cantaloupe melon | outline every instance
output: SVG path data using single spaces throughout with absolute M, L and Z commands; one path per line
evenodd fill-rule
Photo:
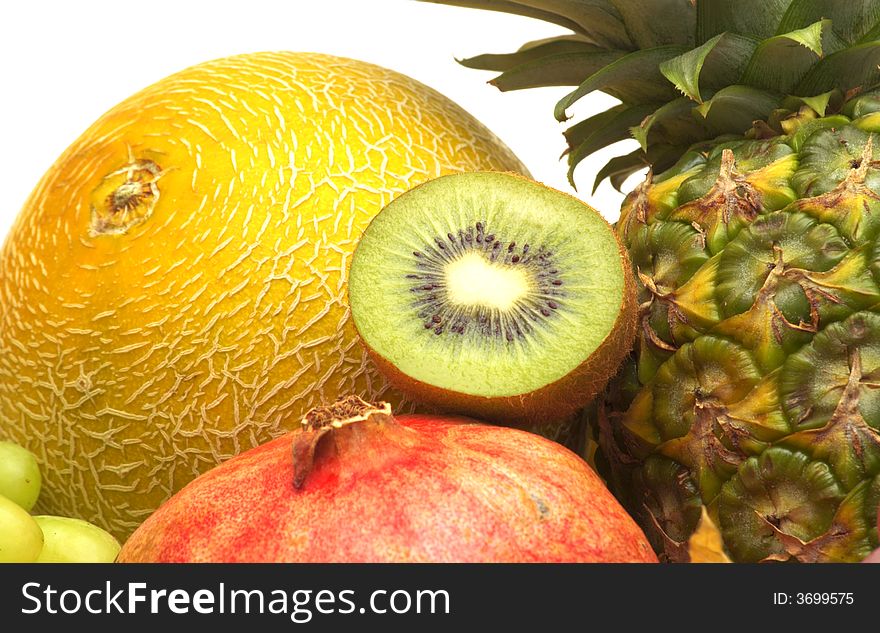
M 373 216 L 399 193 L 443 173 L 481 169 L 525 172 L 524 167 L 495 136 L 449 99 L 408 77 L 367 63 L 318 54 L 264 53 L 225 58 L 189 68 L 139 92 L 101 117 L 53 165 L 25 204 L 0 254 L 0 435 L 28 447 L 39 457 L 46 481 L 37 511 L 89 520 L 124 538 L 165 499 L 196 476 L 224 460 L 283 432 L 309 408 L 350 393 L 388 399 L 387 388 L 357 343 L 345 299 L 345 271 L 358 236 Z

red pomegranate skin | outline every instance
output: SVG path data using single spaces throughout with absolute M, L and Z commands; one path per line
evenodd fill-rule
M 465 418 L 413 415 L 397 417 L 376 415 L 317 434 L 304 428 L 239 455 L 196 479 L 152 514 L 125 544 L 118 560 L 122 562 L 657 562 L 645 536 L 586 463 L 560 445 L 524 431 L 479 424 Z

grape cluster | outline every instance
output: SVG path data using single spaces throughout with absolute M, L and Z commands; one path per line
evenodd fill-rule
M 41 485 L 41 475 L 36 457 L 26 449 L 13 443 L 0 441 L 0 562 L 113 562 L 121 547 L 113 536 L 100 528 L 80 519 L 52 516 L 32 516 L 30 512 L 38 498 Z

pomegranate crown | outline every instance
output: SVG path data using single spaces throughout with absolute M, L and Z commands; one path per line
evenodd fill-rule
M 378 414 L 386 416 L 391 416 L 391 405 L 387 402 L 370 403 L 355 395 L 351 395 L 342 398 L 333 404 L 316 407 L 308 411 L 301 422 L 303 430 L 317 430 L 328 427 L 339 428 L 350 423 L 366 420 L 373 415 Z

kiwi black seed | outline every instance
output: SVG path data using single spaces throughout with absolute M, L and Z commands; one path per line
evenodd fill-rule
M 413 282 L 410 290 L 415 296 L 413 304 L 426 329 L 431 329 L 435 335 L 454 335 L 481 338 L 500 337 L 512 342 L 516 338 L 523 339 L 545 319 L 550 318 L 564 300 L 563 283 L 552 252 L 540 247 L 534 251 L 528 243 L 518 246 L 515 241 L 505 241 L 503 235 L 492 232 L 485 221 L 478 221 L 464 229 L 458 229 L 457 233 L 447 232 L 444 237 L 435 236 L 426 249 L 413 252 L 415 272 L 405 274 Z M 536 282 L 528 295 L 519 299 L 514 309 L 503 310 L 490 306 L 451 302 L 447 292 L 445 275 L 447 266 L 469 254 L 477 254 L 487 262 L 522 268 Z
M 512 424 L 552 424 L 586 404 L 608 380 L 630 347 L 635 329 L 635 293 L 627 260 L 611 227 L 592 208 L 573 197 L 512 174 L 481 172 L 438 177 L 398 197 L 373 219 L 356 248 L 350 269 L 349 298 L 354 323 L 370 355 L 393 384 L 417 399 L 454 411 Z

